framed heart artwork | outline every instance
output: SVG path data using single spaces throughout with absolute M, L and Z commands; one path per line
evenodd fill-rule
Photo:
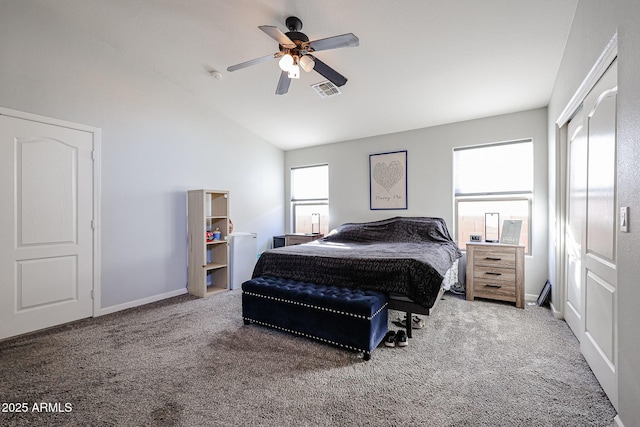
M 370 183 L 370 210 L 399 209 L 407 209 L 407 150 L 399 151 L 375 154 L 369 155 Z

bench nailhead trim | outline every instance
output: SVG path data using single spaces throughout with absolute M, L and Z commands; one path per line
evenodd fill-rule
M 280 330 L 302 336 L 308 338 L 314 339 L 322 342 L 327 343 L 344 348 L 350 349 L 350 350 L 363 352 L 366 354 L 370 354 L 369 350 L 364 350 L 323 338 L 301 332 L 294 330 L 275 325 L 245 317 L 242 319 L 249 321 L 265 326 Z
M 303 303 L 298 301 L 281 298 L 259 294 L 252 292 L 243 292 L 249 295 L 264 298 L 280 302 L 283 302 L 295 305 L 298 305 L 319 310 L 350 316 L 362 319 L 370 320 L 380 313 L 387 306 L 388 302 L 386 302 L 371 316 L 366 316 L 328 308 L 320 306 Z

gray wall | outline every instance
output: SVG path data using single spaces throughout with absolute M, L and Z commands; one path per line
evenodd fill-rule
M 640 302 L 640 243 L 640 174 L 639 170 L 640 160 L 640 29 L 637 22 L 640 15 L 640 2 L 636 0 L 625 0 L 620 3 L 619 44 L 618 147 L 617 157 L 618 161 L 618 206 L 628 206 L 630 210 L 630 233 L 622 233 L 618 235 L 618 311 L 619 389 L 619 411 L 620 417 L 627 427 L 632 426 L 640 420 L 640 341 L 637 329 L 640 324 L 640 311 L 637 306 Z
M 637 282 L 640 275 L 640 214 L 640 174 L 637 169 L 640 162 L 640 83 L 640 30 L 636 22 L 640 14 L 640 3 L 636 0 L 609 1 L 591 0 L 580 0 L 549 107 L 550 201 L 554 201 L 556 183 L 555 134 L 554 123 L 613 35 L 618 31 L 618 99 L 617 206 L 630 206 L 629 233 L 618 233 L 618 251 L 617 260 L 618 278 L 617 305 L 618 393 L 619 420 L 626 426 L 636 426 L 640 417 L 640 341 L 637 334 L 637 327 L 640 323 L 640 310 L 636 307 L 640 301 L 640 287 Z M 552 234 L 550 239 L 550 277 L 555 281 L 555 254 Z M 555 212 L 555 204 L 551 203 L 550 212 Z
M 258 232 L 260 249 L 267 248 L 272 235 L 283 232 L 283 178 L 284 156 L 282 151 L 198 102 L 190 94 L 171 84 L 156 73 L 123 56 L 119 51 L 95 38 L 73 21 L 53 13 L 40 3 L 20 2 L 3 2 L 0 19 L 0 106 L 102 128 L 101 249 L 101 306 L 107 308 L 177 292 L 185 288 L 187 279 L 186 190 L 204 188 L 230 191 L 230 215 L 237 231 Z
M 386 135 L 285 152 L 285 173 L 286 185 L 285 194 L 289 194 L 289 168 L 326 162 L 329 166 L 330 229 L 346 222 L 356 222 L 373 220 L 396 216 L 434 216 L 444 218 L 453 236 L 453 148 L 495 142 L 531 138 L 534 142 L 534 157 L 535 173 L 534 184 L 532 256 L 526 258 L 526 294 L 537 297 L 547 278 L 547 112 L 545 108 L 529 111 Z M 369 210 L 369 155 L 388 151 L 408 150 L 408 210 Z M 290 212 L 287 212 L 287 224 L 290 224 Z M 496 158 L 496 166 L 503 160 Z M 478 167 L 478 173 L 482 173 L 482 167 Z

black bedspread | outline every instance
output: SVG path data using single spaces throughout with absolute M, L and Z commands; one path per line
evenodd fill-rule
M 450 235 L 443 219 L 422 217 L 396 217 L 376 222 L 343 224 L 325 238 L 306 244 L 276 248 L 263 253 L 255 266 L 253 277 L 272 275 L 320 284 L 369 289 L 403 295 L 428 308 L 433 306 L 445 273 L 462 254 Z

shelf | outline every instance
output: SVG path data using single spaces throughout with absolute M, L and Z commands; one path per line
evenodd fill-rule
M 213 270 L 227 267 L 229 265 L 225 264 L 211 263 L 204 266 L 205 270 Z
M 213 286 L 208 286 L 206 289 L 206 294 L 208 295 L 212 295 L 218 293 L 224 292 L 228 290 L 226 287 L 221 287 L 215 286 L 211 285 Z
M 206 244 L 208 245 L 212 245 L 225 243 L 229 242 L 226 240 L 216 240 L 212 241 L 207 241 Z
M 227 239 L 229 234 L 229 191 L 205 190 L 192 190 L 187 192 L 188 208 L 188 290 L 190 294 L 200 297 L 204 297 L 229 290 L 229 243 Z M 207 241 L 207 234 L 217 231 L 221 232 L 219 240 Z

